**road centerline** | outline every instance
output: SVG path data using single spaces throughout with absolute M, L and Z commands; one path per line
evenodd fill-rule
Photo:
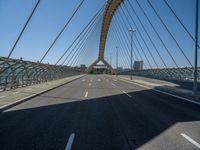
M 75 133 L 71 133 L 66 146 L 65 149 L 66 150 L 71 150 L 73 142 L 75 137 Z
M 198 143 L 187 135 L 183 133 L 179 134 L 184 137 L 186 139 L 191 143 L 200 149 L 200 144 Z

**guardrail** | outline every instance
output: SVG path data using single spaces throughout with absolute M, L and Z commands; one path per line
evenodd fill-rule
M 191 67 L 186 67 L 182 68 L 168 68 L 154 69 L 150 69 L 136 70 L 132 71 L 132 75 L 141 76 L 152 78 L 159 79 L 169 80 L 186 81 L 193 81 L 194 73 L 194 69 Z M 123 71 L 118 74 L 125 75 L 130 75 L 130 70 L 126 70 L 128 71 Z M 200 68 L 198 68 L 198 80 L 200 83 Z
M 34 84 L 38 84 L 42 82 L 45 82 L 54 80 L 70 76 L 81 74 L 84 72 L 79 69 L 80 68 L 65 66 L 57 65 L 45 64 L 37 62 L 25 61 L 21 59 L 13 59 L 4 57 L 0 57 L 0 89 L 1 91 L 19 87 L 26 86 Z

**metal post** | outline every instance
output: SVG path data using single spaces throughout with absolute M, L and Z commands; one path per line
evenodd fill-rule
M 116 50 L 116 76 L 118 76 L 118 49 L 119 47 L 117 45 Z
M 198 11 L 199 0 L 196 0 L 196 25 L 195 29 L 196 27 L 195 32 L 195 55 L 194 70 L 194 77 L 193 90 L 193 94 L 196 95 L 197 95 L 198 88 L 197 85 L 197 76 L 198 62 L 198 17 L 199 9 Z
M 112 64 L 112 59 L 111 61 L 112 57 L 111 59 L 112 55 L 111 57 L 112 53 L 110 53 L 110 66 L 112 66 L 111 62 Z
M 133 30 L 131 33 L 131 69 L 130 76 L 130 80 L 132 80 L 132 74 L 133 68 L 132 55 L 133 55 L 132 52 L 133 54 L 132 49 L 133 35 Z

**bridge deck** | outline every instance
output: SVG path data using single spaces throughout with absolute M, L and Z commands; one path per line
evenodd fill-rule
M 37 95 L 42 92 L 45 91 L 47 91 L 54 88 L 59 86 L 65 83 L 67 83 L 79 78 L 83 76 L 84 75 L 78 75 L 74 76 L 68 77 L 65 78 L 56 80 L 33 85 L 19 88 L 7 91 L 0 92 L 0 110 L 6 108 L 6 107 L 12 105 L 10 104 L 14 104 L 19 101 L 19 102 L 22 101 L 27 98 L 32 96 Z

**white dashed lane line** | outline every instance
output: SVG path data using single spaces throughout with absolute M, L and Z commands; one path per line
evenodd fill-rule
M 31 90 L 33 88 L 26 88 L 28 89 L 24 89 L 27 91 Z
M 85 98 L 88 97 L 88 90 L 85 94 L 84 98 L 85 96 Z
M 18 94 L 20 92 L 14 92 L 11 94 Z
M 75 137 L 75 133 L 71 133 L 66 146 L 65 149 L 66 150 L 71 150 L 73 142 Z
M 113 86 L 117 86 L 113 83 L 112 84 Z
M 0 98 L 3 98 L 7 96 L 8 95 L 4 95 L 0 96 Z
M 127 93 L 124 91 L 122 91 L 123 93 L 127 95 L 127 96 L 131 98 L 132 96 Z
M 200 149 L 200 144 L 198 143 L 187 135 L 183 133 L 179 134 L 182 136 L 186 139 L 191 143 L 196 146 L 196 147 Z

